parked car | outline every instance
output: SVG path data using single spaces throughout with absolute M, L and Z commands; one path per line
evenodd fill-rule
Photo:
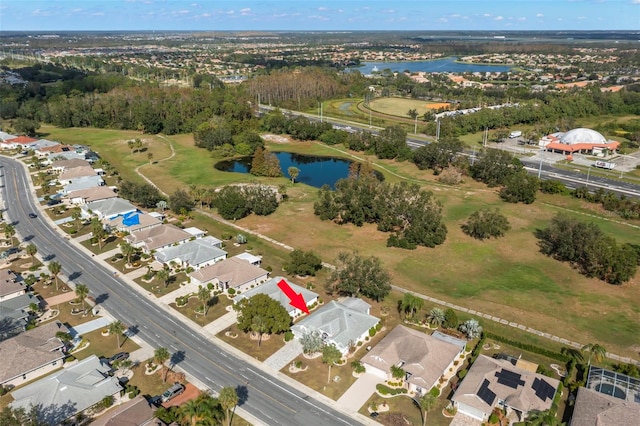
M 370 415 L 371 418 L 377 418 L 379 414 L 380 413 L 373 411 L 375 412 L 371 412 Z
M 29 217 L 33 219 L 36 218 L 37 218 L 37 214 L 36 214 L 32 212 L 28 214 Z
M 184 392 L 185 388 L 185 386 L 179 383 L 176 383 L 168 389 L 162 394 L 161 399 L 163 403 L 167 402 L 177 396 Z
M 61 200 L 57 199 L 51 199 L 47 202 L 47 206 L 53 206 L 61 203 Z
M 108 361 L 109 361 L 109 364 L 111 364 L 115 362 L 123 361 L 129 358 L 129 353 L 125 352 L 119 352 L 111 357 Z

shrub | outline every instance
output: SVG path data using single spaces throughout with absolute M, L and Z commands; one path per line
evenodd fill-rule
M 296 368 L 301 369 L 302 367 L 302 361 L 298 360 L 296 360 L 294 365 L 295 365 Z
M 215 287 L 214 286 L 212 283 L 208 283 L 207 285 L 207 289 L 210 290 L 211 290 Z
M 491 424 L 497 424 L 499 420 L 499 418 L 497 414 L 493 413 L 489 416 L 488 422 Z
M 457 374 L 458 378 L 462 380 L 466 375 L 468 370 L 464 369 L 465 370 L 460 370 Z
M 405 388 L 391 388 L 383 384 L 377 384 L 376 387 L 378 392 L 383 395 L 392 395 L 394 396 L 403 393 L 407 393 L 407 389 Z
M 68 233 L 72 235 L 77 233 L 77 230 L 74 228 L 70 228 L 72 229 L 69 229 Z
M 376 332 L 376 331 L 375 327 L 373 327 L 369 329 L 369 336 L 371 337 L 375 336 Z
M 229 288 L 227 291 L 229 295 L 234 295 L 236 292 L 237 291 L 233 288 Z
M 519 341 L 508 339 L 502 336 L 487 332 L 483 333 L 486 337 L 505 344 L 516 347 L 523 350 L 535 353 L 560 361 L 565 362 L 569 362 L 569 357 L 565 355 L 546 349 L 533 345 L 524 343 Z
M 382 327 L 382 324 L 379 322 L 378 322 L 375 327 L 376 331 L 380 331 Z
M 429 392 L 429 394 L 435 398 L 439 397 L 440 395 L 440 390 L 436 387 L 434 386 Z
M 68 355 L 64 360 L 64 362 L 71 362 L 76 360 L 76 358 L 72 355 Z
M 288 331 L 286 333 L 285 331 L 284 338 L 285 342 L 288 342 L 292 340 L 294 336 L 293 333 L 294 332 Z

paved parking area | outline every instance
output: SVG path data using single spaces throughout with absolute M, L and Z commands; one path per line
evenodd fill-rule
M 294 338 L 294 340 L 287 342 L 284 347 L 279 350 L 273 354 L 266 360 L 264 362 L 265 365 L 270 367 L 277 371 L 281 370 L 283 368 L 289 364 L 298 356 L 302 353 L 302 346 L 298 340 Z

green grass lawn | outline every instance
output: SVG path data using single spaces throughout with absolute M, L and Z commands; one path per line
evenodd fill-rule
M 336 365 L 332 366 L 330 374 L 328 365 L 323 363 L 321 356 L 313 359 L 308 359 L 301 355 L 292 362 L 301 361 L 303 370 L 306 366 L 306 370 L 293 373 L 289 370 L 289 366 L 285 367 L 280 371 L 294 379 L 334 400 L 339 399 L 344 393 L 356 380 L 352 373 L 352 369 L 350 365 L 350 360 L 343 365 Z M 340 377 L 336 382 L 336 377 Z
M 613 352 L 629 356 L 637 356 L 637 335 L 640 330 L 640 313 L 634 301 L 640 299 L 640 288 L 632 282 L 621 286 L 613 286 L 582 276 L 569 265 L 546 257 L 539 253 L 533 231 L 545 226 L 553 215 L 565 209 L 582 220 L 594 221 L 606 232 L 622 242 L 634 242 L 639 232 L 618 218 L 607 218 L 598 207 L 567 197 L 540 195 L 538 201 L 532 205 L 508 204 L 501 201 L 495 188 L 488 188 L 469 179 L 457 188 L 440 185 L 430 171 L 418 171 L 413 164 L 379 160 L 361 153 L 354 153 L 360 158 L 385 168 L 389 180 L 407 179 L 431 190 L 443 206 L 444 221 L 448 229 L 447 241 L 436 249 L 420 248 L 411 251 L 386 248 L 387 235 L 377 231 L 374 224 L 360 227 L 323 222 L 313 215 L 313 203 L 317 197 L 317 190 L 300 184 L 288 186 L 288 200 L 272 215 L 265 217 L 250 216 L 235 222 L 240 226 L 256 231 L 289 245 L 318 253 L 324 261 L 332 262 L 341 250 L 358 250 L 361 254 L 378 256 L 392 275 L 394 284 L 558 335 L 585 343 L 599 342 Z M 177 155 L 168 161 L 143 166 L 142 171 L 167 192 L 192 184 L 214 186 L 255 180 L 278 185 L 288 183 L 285 178 L 267 179 L 217 171 L 213 166 L 216 161 L 205 150 L 194 148 L 192 135 L 170 136 Z M 478 242 L 461 233 L 460 226 L 477 208 L 497 208 L 508 217 L 512 228 L 503 239 Z M 278 272 L 288 257 L 286 250 L 248 235 L 254 253 L 265 256 L 264 264 Z M 271 149 L 344 156 L 350 154 L 307 141 L 268 145 Z M 230 229 L 197 212 L 190 224 L 206 229 L 213 235 Z M 116 167 L 123 168 L 137 157 L 120 146 L 110 154 Z M 108 146 L 107 138 L 112 137 L 116 146 L 126 139 L 125 133 L 110 133 L 96 143 L 96 150 Z M 318 277 L 319 288 L 325 283 Z M 233 236 L 239 232 L 231 228 Z
M 100 254 L 105 253 L 117 248 L 120 243 L 122 239 L 114 235 L 110 235 L 105 238 L 102 243 L 102 248 L 97 242 L 95 245 L 91 243 L 90 239 L 81 242 L 82 246 L 83 245 L 95 254 Z
M 219 318 L 227 313 L 226 307 L 230 306 L 233 302 L 225 295 L 221 294 L 212 298 L 206 316 L 199 312 L 202 307 L 202 303 L 195 295 L 189 299 L 188 303 L 185 306 L 177 307 L 175 303 L 170 303 L 170 306 L 181 313 L 181 314 L 195 322 L 200 326 L 204 326 Z
M 220 332 L 217 337 L 258 360 L 263 361 L 270 357 L 274 353 L 283 347 L 285 344 L 283 335 L 275 334 L 277 335 L 264 336 L 259 347 L 258 344 L 258 338 L 251 338 L 251 333 L 245 333 L 239 330 L 234 323 L 228 330 L 231 334 L 237 337 L 231 337 L 226 335 L 227 330 Z
M 139 346 L 131 340 L 121 335 L 119 339 L 120 346 L 118 346 L 118 340 L 116 336 L 112 334 L 105 336 L 102 335 L 102 328 L 83 335 L 83 339 L 89 342 L 89 346 L 71 354 L 78 359 L 85 359 L 92 355 L 108 358 L 119 352 L 132 352 L 140 348 Z

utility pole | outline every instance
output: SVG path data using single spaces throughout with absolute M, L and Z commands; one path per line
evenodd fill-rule
M 414 116 L 414 134 L 417 134 L 417 114 L 415 118 Z
M 543 157 L 545 150 L 546 152 L 546 147 L 541 153 L 540 156 L 540 160 L 538 174 L 538 179 L 542 178 L 541 177 L 542 165 L 543 161 Z

